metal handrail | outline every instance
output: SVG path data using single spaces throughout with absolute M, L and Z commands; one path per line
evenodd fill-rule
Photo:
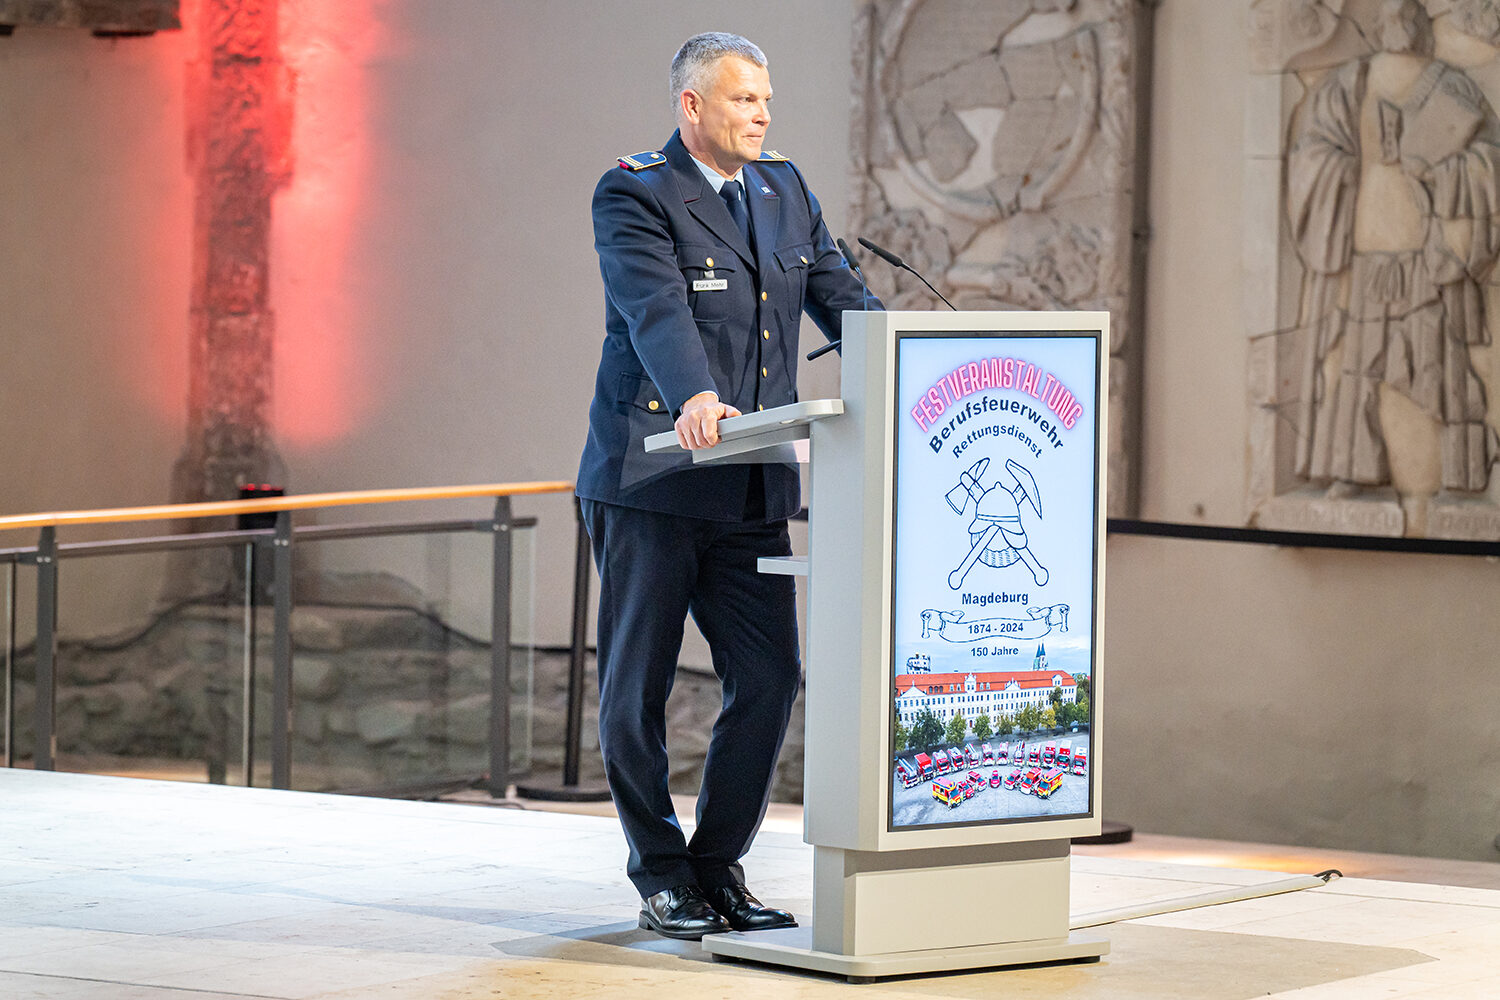
M 493 534 L 489 791 L 503 798 L 509 785 L 510 609 L 511 529 L 536 523 L 533 519 L 513 519 L 510 503 L 513 496 L 573 492 L 573 484 L 565 480 L 323 493 L 229 501 L 54 512 L 0 516 L 0 530 L 40 529 L 37 546 L 0 549 L 0 565 L 8 563 L 6 650 L 4 669 L 4 764 L 12 765 L 13 668 L 17 564 L 28 563 L 37 567 L 35 741 L 33 768 L 52 771 L 56 761 L 56 679 L 58 588 L 58 563 L 60 558 L 225 545 L 246 546 L 245 742 L 243 757 L 247 785 L 253 777 L 251 728 L 253 717 L 253 604 L 256 546 L 269 546 L 274 610 L 272 670 L 272 788 L 290 788 L 292 647 L 291 640 L 291 560 L 294 538 L 342 538 L 455 531 L 488 531 Z M 341 506 L 476 497 L 494 498 L 494 513 L 490 519 L 388 524 L 292 527 L 291 511 Z M 181 534 L 117 541 L 58 544 L 57 528 L 76 525 L 120 523 L 275 513 L 275 527 Z M 582 606 L 574 606 L 575 619 L 584 612 Z
M 528 482 L 334 492 L 241 500 L 50 512 L 0 516 L 0 531 L 91 523 L 113 523 L 277 512 L 315 508 L 438 499 L 512 496 L 573 492 L 573 483 L 565 481 Z

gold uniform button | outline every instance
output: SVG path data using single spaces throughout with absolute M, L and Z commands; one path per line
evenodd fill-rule
M 808 262 L 807 258 L 804 256 L 800 256 L 800 258 L 799 258 L 803 264 L 807 264 Z
M 762 377 L 768 377 L 768 368 L 763 366 L 762 371 Z
M 706 257 L 706 266 L 711 268 L 715 266 L 714 259 L 711 257 Z
M 658 410 L 660 406 L 659 402 L 655 400 L 651 400 L 648 404 L 648 409 L 652 411 Z
M 765 301 L 767 298 L 767 293 L 763 291 L 760 296 L 762 301 Z
M 761 411 L 763 411 L 765 408 L 763 404 L 758 404 L 757 409 Z
M 768 340 L 770 339 L 770 335 L 769 330 L 763 330 L 763 339 Z

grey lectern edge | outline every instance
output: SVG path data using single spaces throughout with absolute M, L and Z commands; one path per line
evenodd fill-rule
M 719 422 L 720 442 L 714 448 L 693 451 L 694 465 L 723 464 L 755 464 L 807 461 L 806 454 L 796 447 L 797 442 L 809 440 L 809 424 L 826 417 L 841 414 L 844 410 L 843 399 L 816 399 L 725 419 Z M 645 450 L 649 453 L 670 452 L 679 448 L 674 430 L 646 437 Z
M 1045 840 L 1033 824 L 889 831 L 890 769 L 861 763 L 891 760 L 889 682 L 894 361 L 896 331 L 975 332 L 1103 330 L 1107 344 L 1108 314 L 1064 312 L 845 312 L 841 386 L 844 400 L 814 400 L 721 422 L 721 445 L 694 453 L 694 463 L 786 461 L 788 440 L 808 436 L 812 483 L 809 521 L 804 838 L 814 849 L 813 914 L 801 926 L 782 930 L 708 935 L 701 942 L 710 955 L 845 976 L 854 981 L 931 972 L 1098 959 L 1109 952 L 1108 939 L 1069 930 L 1070 838 L 1100 833 L 1099 740 L 1091 748 L 1092 818 L 1046 822 Z M 647 439 L 651 452 L 676 448 L 674 432 Z M 1095 646 L 1102 649 L 1103 601 L 1094 610 Z M 1099 394 L 1100 452 L 1107 423 L 1107 394 Z M 1094 734 L 1102 731 L 1096 676 Z M 792 566 L 761 566 L 763 572 L 795 572 Z M 1106 463 L 1098 463 L 1101 497 Z M 1102 503 L 1096 536 L 1103 538 Z

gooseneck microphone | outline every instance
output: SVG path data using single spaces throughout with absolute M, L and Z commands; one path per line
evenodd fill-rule
M 940 292 L 921 274 L 911 267 L 899 257 L 887 250 L 872 243 L 861 236 L 858 241 L 861 245 L 896 268 L 905 270 L 919 278 L 931 291 L 951 309 L 957 311 L 955 306 Z
M 861 269 L 852 251 L 842 237 L 836 239 L 836 244 L 855 276 L 860 280 L 864 294 L 866 300 L 869 296 L 868 288 Z
M 846 242 L 841 237 L 835 240 L 837 246 L 855 276 L 859 279 L 862 289 L 862 306 L 868 311 L 869 301 L 872 297 L 869 292 L 867 284 L 858 263 Z M 813 350 L 806 355 L 806 360 L 812 361 L 837 348 L 841 345 L 842 339 L 832 341 Z

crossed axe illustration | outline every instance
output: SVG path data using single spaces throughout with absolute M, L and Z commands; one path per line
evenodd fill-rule
M 958 485 L 946 494 L 947 503 L 958 514 L 965 515 L 970 501 L 974 501 L 975 513 L 968 530 L 974 539 L 973 546 L 958 567 L 949 574 L 950 589 L 958 590 L 972 567 L 988 552 L 1002 553 L 1009 550 L 1029 568 L 1038 586 L 1045 586 L 1050 574 L 1029 551 L 1027 537 L 1020 517 L 1021 501 L 1029 502 L 1040 518 L 1041 513 L 1039 492 L 1032 474 L 1017 462 L 1007 459 L 1004 467 L 1016 485 L 1009 487 L 997 483 L 985 489 L 981 481 L 989 463 L 989 458 L 982 458 L 960 475 Z M 993 551 L 992 545 L 998 534 L 1004 547 Z M 1016 560 L 1009 559 L 997 563 L 1003 566 Z

